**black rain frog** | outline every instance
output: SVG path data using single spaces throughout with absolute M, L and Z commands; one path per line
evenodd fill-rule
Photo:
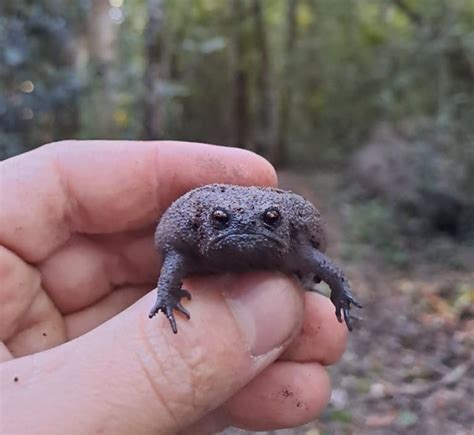
M 316 282 L 325 281 L 331 289 L 330 298 L 336 309 L 336 316 L 341 323 L 344 317 L 348 330 L 352 330 L 350 312 L 351 305 L 362 306 L 353 298 L 349 284 L 343 273 L 324 253 L 326 249 L 326 236 L 319 211 L 309 202 L 295 193 L 274 188 L 253 187 L 219 184 L 212 184 L 192 190 L 176 200 L 164 213 L 156 229 L 155 245 L 164 258 L 157 287 L 157 300 L 149 315 L 150 319 L 160 311 L 168 317 L 173 333 L 177 333 L 176 321 L 173 312 L 175 308 L 190 319 L 190 315 L 180 302 L 183 297 L 191 299 L 190 293 L 182 287 L 182 280 L 189 275 L 202 275 L 259 270 L 273 270 L 295 275 L 304 283 L 310 278 Z

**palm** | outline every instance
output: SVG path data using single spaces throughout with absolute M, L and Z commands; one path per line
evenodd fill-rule
M 8 323 L 12 332 L 5 337 L 6 345 L 15 356 L 30 354 L 60 344 L 92 329 L 128 306 L 152 288 L 158 272 L 159 259 L 152 245 L 152 229 L 131 233 L 104 234 L 93 236 L 76 235 L 35 267 L 30 269 L 29 275 L 36 285 L 28 286 L 24 292 L 15 292 L 13 301 L 10 297 L 12 321 Z

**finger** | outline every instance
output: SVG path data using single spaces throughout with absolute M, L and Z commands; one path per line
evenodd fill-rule
M 14 358 L 13 356 L 4 343 L 0 341 L 0 363 L 6 361 L 10 360 Z
M 85 308 L 99 301 L 120 287 L 155 282 L 159 274 L 160 258 L 153 244 L 153 229 L 145 232 L 133 232 L 95 236 L 75 235 L 68 242 L 49 257 L 37 266 L 41 272 L 43 285 L 56 305 L 63 314 L 69 314 Z
M 320 415 L 328 403 L 330 395 L 330 380 L 326 371 L 319 363 L 276 362 L 267 368 L 234 396 L 223 406 L 222 413 L 226 416 L 227 424 L 251 431 L 265 431 L 288 427 L 296 427 L 312 421 Z
M 130 306 L 156 286 L 151 284 L 140 286 L 128 286 L 118 289 L 106 296 L 98 302 L 83 309 L 65 316 L 65 320 L 67 332 L 67 339 L 70 340 L 86 333 L 97 327 L 121 312 Z
M 178 334 L 173 334 L 165 317 L 161 314 L 152 320 L 147 318 L 147 313 L 155 298 L 155 294 L 149 294 L 128 309 L 93 331 L 59 347 L 35 355 L 4 363 L 1 367 L 2 390 L 10 399 L 1 403 L 4 432 L 38 433 L 43 432 L 68 433 L 175 433 L 195 422 L 227 400 L 278 357 L 284 347 L 298 331 L 303 310 L 301 292 L 291 281 L 281 275 L 259 274 L 194 279 L 186 282 L 186 286 L 193 294 L 193 302 L 183 301 L 191 313 L 190 321 L 177 314 Z M 45 390 L 49 394 L 45 401 Z
M 62 317 L 42 287 L 40 276 L 37 270 L 26 263 L 12 252 L 0 246 L 0 280 L 1 284 L 0 299 L 0 340 L 4 341 L 10 353 L 16 356 L 20 356 L 39 351 L 58 344 L 64 342 L 64 326 Z
M 317 293 L 305 292 L 305 310 L 303 326 L 299 334 L 284 353 L 280 359 L 292 361 L 305 362 L 315 361 L 323 365 L 328 365 L 333 364 L 341 358 L 346 347 L 348 334 L 347 329 L 344 324 L 339 323 L 334 313 L 334 306 L 330 300 L 326 297 Z
M 5 341 L 5 343 L 10 352 L 16 357 L 32 354 L 52 347 L 63 343 L 66 339 L 66 331 L 63 317 L 59 312 L 45 292 L 42 289 L 33 300 L 29 310 L 22 316 L 18 318 L 18 327 L 16 332 L 12 337 Z
M 12 252 L 4 247 L 0 246 L 0 280 L 1 284 L 0 297 L 0 340 L 5 340 L 12 336 L 18 330 L 18 318 L 24 315 L 29 308 L 33 299 L 40 290 L 40 275 L 36 269 L 25 262 Z
M 44 259 L 52 252 L 67 241 L 72 233 L 110 233 L 141 228 L 152 224 L 172 200 L 194 187 L 214 182 L 263 185 L 276 183 L 275 172 L 269 163 L 253 153 L 239 149 L 213 146 L 202 144 L 178 142 L 71 141 L 52 144 L 10 159 L 2 163 L 1 184 L 3 209 L 0 218 L 0 243 L 17 253 L 28 262 L 37 262 Z

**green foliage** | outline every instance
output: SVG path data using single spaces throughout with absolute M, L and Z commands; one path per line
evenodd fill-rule
M 374 124 L 382 119 L 394 121 L 428 120 L 451 137 L 460 161 L 464 161 L 464 152 L 474 141 L 474 99 L 472 83 L 474 79 L 474 9 L 470 0 L 403 2 L 405 9 L 384 0 L 298 0 L 296 48 L 290 59 L 285 58 L 286 0 L 272 0 L 262 3 L 271 56 L 271 80 L 275 98 L 283 83 L 290 80 L 293 97 L 290 118 L 291 159 L 294 163 L 345 160 L 348 153 L 359 147 Z M 0 102 L 1 142 L 5 156 L 38 145 L 42 142 L 72 135 L 84 137 L 100 135 L 94 120 L 94 96 L 106 85 L 113 94 L 115 114 L 110 117 L 109 137 L 140 137 L 143 97 L 150 91 L 142 87 L 144 64 L 144 31 L 147 24 L 146 3 L 135 0 L 126 0 L 120 8 L 123 19 L 114 24 L 118 29 L 117 57 L 113 66 L 113 78 L 104 83 L 93 63 L 78 71 L 79 42 L 87 35 L 92 3 L 86 0 L 73 3 L 62 1 L 35 2 L 21 0 L 4 4 L 0 12 L 0 47 L 3 58 L 0 67 L 0 83 L 3 90 Z M 233 52 L 233 36 L 237 26 L 243 32 L 245 41 L 243 67 L 248 75 L 248 98 L 251 129 L 255 129 L 258 85 L 256 71 L 261 56 L 255 43 L 250 0 L 241 1 L 245 19 L 238 23 L 233 20 L 231 3 L 216 0 L 178 1 L 164 0 L 165 55 L 158 93 L 163 110 L 163 136 L 232 144 Z M 19 89 L 26 80 L 33 82 L 36 90 L 27 95 Z M 76 122 L 58 122 L 59 113 L 67 112 Z
M 368 201 L 361 201 L 353 198 L 344 209 L 344 218 L 346 225 L 347 237 L 344 247 L 344 255 L 351 259 L 362 260 L 370 260 L 375 256 L 381 258 L 385 263 L 402 268 L 408 265 L 409 257 L 406 236 L 398 222 L 396 210 L 388 204 L 380 200 L 375 199 Z
M 469 236 L 469 232 L 463 228 L 456 237 L 432 227 L 430 220 L 432 211 L 438 206 L 442 207 L 447 205 L 434 202 L 432 198 L 428 198 L 420 203 L 421 214 L 414 215 L 412 211 L 407 211 L 401 204 L 381 198 L 368 199 L 357 193 L 353 192 L 340 196 L 337 201 L 345 204 L 342 210 L 345 232 L 343 239 L 343 255 L 350 260 L 376 262 L 380 262 L 397 269 L 404 269 L 411 266 L 412 262 L 435 265 L 452 269 L 465 270 L 471 270 L 473 240 Z M 469 220 L 469 228 L 472 229 L 472 220 Z
M 359 146 L 375 121 L 382 119 L 397 121 L 429 119 L 452 136 L 461 150 L 474 142 L 474 126 L 467 120 L 474 117 L 473 88 L 474 66 L 474 19 L 471 1 L 449 2 L 419 1 L 414 12 L 420 21 L 415 21 L 393 4 L 382 1 L 357 0 L 341 1 L 320 0 L 314 3 L 316 19 L 309 31 L 300 37 L 300 66 L 294 69 L 298 83 L 293 133 L 296 141 L 304 144 L 295 158 L 301 159 L 303 154 L 312 154 L 315 161 L 320 160 L 322 152 L 331 158 L 339 156 L 344 159 L 348 152 Z
M 398 416 L 396 422 L 399 425 L 404 428 L 407 428 L 416 424 L 419 418 L 418 415 L 411 411 L 402 411 Z
M 353 418 L 352 414 L 348 411 L 344 410 L 334 410 L 327 413 L 327 417 L 326 418 L 332 421 L 340 422 L 341 423 L 348 424 L 352 422 Z
M 67 7 L 66 2 L 58 1 L 47 1 L 40 5 L 30 1 L 2 2 L 0 11 L 0 158 L 12 155 L 55 138 L 60 138 L 76 121 L 75 102 L 80 89 L 80 84 L 70 61 L 74 24 L 83 18 L 82 2 L 76 2 L 75 7 Z
M 469 267 L 463 262 L 461 247 L 450 238 L 445 236 L 437 236 L 427 241 L 422 251 L 422 258 L 425 263 L 446 267 L 452 269 L 469 270 Z

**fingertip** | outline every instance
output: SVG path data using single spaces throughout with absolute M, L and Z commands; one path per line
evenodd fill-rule
M 277 176 L 276 171 L 269 161 L 252 151 L 240 148 L 194 142 L 172 141 L 151 142 L 156 148 L 158 155 L 157 160 L 159 173 L 169 173 L 168 167 L 173 167 L 173 162 L 183 167 L 182 174 L 183 183 L 182 188 L 183 192 L 203 184 L 224 183 L 246 185 L 277 186 Z M 190 170 L 187 170 L 186 165 L 191 166 Z
M 324 367 L 317 363 L 299 363 L 278 361 L 265 370 L 224 405 L 223 410 L 231 425 L 244 429 L 254 431 L 274 430 L 284 427 L 295 427 L 312 421 L 322 413 L 330 399 L 331 385 L 329 376 Z
M 260 174 L 262 181 L 262 185 L 267 186 L 278 186 L 278 176 L 275 168 L 267 159 L 260 155 L 252 151 L 246 150 L 241 150 L 243 151 L 251 156 L 261 168 L 260 170 Z
M 346 348 L 348 337 L 348 331 L 345 323 L 341 323 L 334 314 L 334 307 L 331 301 L 325 296 L 315 293 L 307 292 L 305 295 L 305 309 L 303 325 L 300 333 L 283 354 L 281 359 L 303 362 L 311 361 L 315 361 L 327 366 L 335 363 L 341 358 Z

